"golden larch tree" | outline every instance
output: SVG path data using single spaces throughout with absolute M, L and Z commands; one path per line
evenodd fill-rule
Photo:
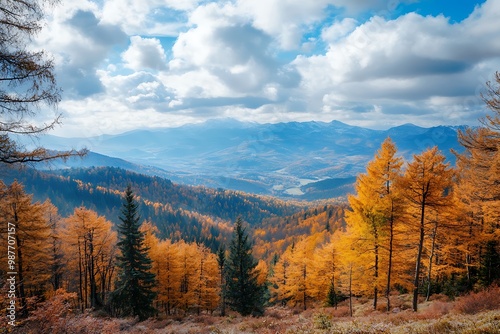
M 47 289 L 47 285 L 50 281 L 52 261 L 49 238 L 51 229 L 44 215 L 44 205 L 38 202 L 32 203 L 32 195 L 26 194 L 21 183 L 15 181 L 8 187 L 0 180 L 0 190 L 2 194 L 0 201 L 0 217 L 2 229 L 1 237 L 2 243 L 2 256 L 13 255 L 15 259 L 13 267 L 3 268 L 6 272 L 17 272 L 16 294 L 20 301 L 20 316 L 27 316 L 27 297 L 43 294 Z M 7 261 L 2 261 L 2 265 L 7 264 Z
M 312 268 L 312 276 L 316 279 L 312 279 L 310 292 L 314 299 L 317 301 L 325 302 L 328 306 L 336 306 L 338 298 L 336 296 L 337 292 L 339 289 L 339 282 L 338 278 L 339 266 L 337 243 L 339 232 L 338 232 L 331 236 L 329 242 L 325 244 L 316 250 L 313 255 Z
M 63 218 L 59 215 L 58 210 L 48 199 L 43 203 L 44 207 L 44 215 L 47 222 L 50 227 L 49 241 L 51 258 L 52 258 L 51 269 L 51 282 L 54 292 L 63 287 L 63 283 L 62 283 L 64 271 L 65 271 L 64 260 L 63 243 L 61 239 L 61 232 L 63 229 Z
M 112 223 L 92 210 L 82 207 L 75 209 L 73 214 L 65 219 L 66 228 L 64 232 L 64 248 L 69 261 L 70 271 L 77 276 L 78 296 L 82 310 L 89 307 L 100 307 L 104 305 L 103 297 L 105 297 L 109 291 L 111 283 L 111 277 L 114 272 L 114 261 L 116 249 L 117 235 L 115 231 L 112 231 Z
M 358 175 L 355 187 L 356 194 L 348 197 L 351 210 L 346 212 L 346 222 L 349 234 L 353 240 L 353 250 L 357 251 L 357 261 L 367 272 L 371 271 L 372 279 L 368 280 L 372 285 L 374 300 L 373 307 L 377 308 L 378 294 L 385 286 L 385 293 L 387 300 L 387 309 L 391 309 L 389 295 L 391 287 L 391 279 L 393 268 L 393 262 L 396 226 L 404 212 L 402 198 L 395 185 L 401 176 L 402 158 L 396 156 L 397 152 L 396 146 L 391 139 L 387 138 L 382 144 L 374 159 L 368 163 L 366 173 Z
M 400 181 L 399 186 L 405 199 L 407 200 L 408 209 L 411 214 L 405 226 L 407 231 L 407 235 L 415 238 L 414 248 L 416 248 L 415 269 L 413 283 L 413 310 L 417 312 L 418 300 L 418 290 L 421 272 L 423 253 L 424 255 L 424 244 L 427 236 L 431 235 L 432 222 L 432 218 L 442 210 L 452 204 L 451 196 L 454 171 L 445 161 L 445 157 L 439 152 L 437 147 L 428 149 L 419 155 L 414 155 L 413 161 L 408 164 L 403 178 Z
M 486 91 L 482 96 L 483 100 L 492 113 L 480 120 L 482 126 L 459 131 L 459 141 L 466 150 L 461 154 L 457 154 L 460 175 L 459 182 L 459 190 L 463 196 L 462 201 L 467 209 L 468 221 L 470 227 L 467 263 L 469 268 L 475 267 L 479 273 L 478 279 L 480 284 L 488 285 L 496 279 L 500 278 L 500 270 L 488 267 L 487 261 L 483 261 L 483 257 L 488 257 L 488 253 L 494 256 L 499 262 L 500 245 L 498 241 L 500 237 L 500 228 L 498 222 L 500 218 L 500 72 L 496 72 L 494 82 L 488 82 Z M 471 269 L 468 273 L 469 282 L 471 282 Z

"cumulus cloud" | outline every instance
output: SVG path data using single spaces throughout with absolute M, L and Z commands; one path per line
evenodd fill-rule
M 172 74 L 176 75 L 176 79 L 170 80 L 178 84 L 173 88 L 182 93 L 183 97 L 191 98 L 206 97 L 221 97 L 232 98 L 246 95 L 255 96 L 269 97 L 269 85 L 273 86 L 275 99 L 281 94 L 277 91 L 297 86 L 300 79 L 298 73 L 291 67 L 279 62 L 272 52 L 273 37 L 261 30 L 256 28 L 231 5 L 219 6 L 215 4 L 198 7 L 191 17 L 191 22 L 194 26 L 184 33 L 180 34 L 173 48 L 173 58 L 168 65 Z M 199 85 L 209 77 L 213 84 Z M 193 80 L 185 80 L 181 77 L 200 78 Z M 187 84 L 191 87 L 180 87 Z
M 44 48 L 55 55 L 56 65 L 55 67 L 59 85 L 63 88 L 65 96 L 78 96 L 83 97 L 102 92 L 104 88 L 99 79 L 96 72 L 99 67 L 106 59 L 115 45 L 119 45 L 125 42 L 128 36 L 117 26 L 102 23 L 98 18 L 97 9 L 94 4 L 83 1 L 77 4 L 73 3 L 65 3 L 52 14 L 52 20 L 42 32 L 37 41 Z
M 329 43 L 333 43 L 346 36 L 354 30 L 358 24 L 356 20 L 352 18 L 343 18 L 345 19 L 335 21 L 332 25 L 324 28 L 321 33 L 321 37 L 325 42 Z
M 334 1 L 328 0 L 305 1 L 301 0 L 239 0 L 237 10 L 250 17 L 255 27 L 271 35 L 276 37 L 280 44 L 285 49 L 293 49 L 299 47 L 302 37 L 302 33 L 307 30 L 307 26 L 316 22 L 324 18 L 326 14 L 324 9 Z
M 159 40 L 155 38 L 142 38 L 139 36 L 134 36 L 130 38 L 131 44 L 127 50 L 122 54 L 122 58 L 125 63 L 125 66 L 131 69 L 138 71 L 143 69 L 164 70 L 167 68 L 167 61 L 165 52 Z
M 342 38 L 325 38 L 329 43 L 328 51 L 323 55 L 316 55 L 311 57 L 299 56 L 294 62 L 303 77 L 301 87 L 307 95 L 306 99 L 312 102 L 313 109 L 319 109 L 332 113 L 336 110 L 342 110 L 343 114 L 354 112 L 350 117 L 364 121 L 377 105 L 378 113 L 386 113 L 394 115 L 399 105 L 401 119 L 412 115 L 412 119 L 421 124 L 432 123 L 432 118 L 441 118 L 441 123 L 448 121 L 446 110 L 455 113 L 457 108 L 457 98 L 464 100 L 470 99 L 477 93 L 478 77 L 485 78 L 496 70 L 488 61 L 493 58 L 499 61 L 500 43 L 494 42 L 498 30 L 494 28 L 493 16 L 498 15 L 498 7 L 491 0 L 473 13 L 470 18 L 458 24 L 451 24 L 444 16 L 426 17 L 411 13 L 390 21 L 381 17 L 373 17 Z M 478 116 L 476 112 L 465 118 L 470 122 Z M 342 23 L 335 23 L 330 29 L 342 28 Z M 355 111 L 363 111 L 366 115 L 356 116 Z M 378 123 L 377 118 L 373 117 L 371 122 Z M 409 108 L 411 113 L 404 112 Z
M 455 22 L 442 15 L 426 16 L 410 13 L 402 15 L 400 9 L 413 0 L 321 0 L 313 1 L 291 0 L 243 0 L 221 1 L 181 0 L 106 0 L 102 2 L 66 0 L 53 12 L 45 30 L 39 37 L 39 45 L 54 54 L 59 82 L 65 92 L 62 108 L 68 114 L 83 122 L 84 109 L 93 121 L 118 113 L 127 115 L 126 129 L 134 124 L 176 124 L 219 116 L 266 122 L 297 120 L 339 120 L 359 125 L 382 127 L 410 122 L 426 126 L 450 122 L 457 124 L 474 122 L 483 106 L 478 94 L 485 83 L 498 68 L 500 49 L 498 18 L 500 14 L 500 2 L 491 0 L 484 1 L 466 20 Z M 144 116 L 155 121 L 143 121 Z M 113 129 L 120 126 L 112 122 Z
M 147 35 L 176 36 L 187 19 L 187 12 L 193 11 L 201 0 L 145 0 L 141 1 L 129 0 L 106 0 L 104 4 L 102 12 L 102 20 L 113 25 L 119 25 L 130 35 Z M 161 22 L 169 22 L 167 25 Z

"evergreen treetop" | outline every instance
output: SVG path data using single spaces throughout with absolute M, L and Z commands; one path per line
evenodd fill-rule
M 228 302 L 231 307 L 242 315 L 257 314 L 262 314 L 264 305 L 263 294 L 263 287 L 259 285 L 257 279 L 258 273 L 255 269 L 257 263 L 252 254 L 252 249 L 246 233 L 243 227 L 241 218 L 238 218 L 235 224 L 233 238 L 230 245 L 229 252 L 229 257 L 227 261 L 227 296 Z
M 129 184 L 126 191 L 122 210 L 121 223 L 118 228 L 120 238 L 117 244 L 122 254 L 117 257 L 117 263 L 119 270 L 118 277 L 115 288 L 112 295 L 112 305 L 119 316 L 138 316 L 141 321 L 155 314 L 156 311 L 152 305 L 154 299 L 156 295 L 152 290 L 156 284 L 155 275 L 150 272 L 152 262 L 148 255 L 148 250 L 144 245 L 144 234 L 139 229 L 139 217 L 137 212 L 138 206 L 136 202 L 132 191 Z

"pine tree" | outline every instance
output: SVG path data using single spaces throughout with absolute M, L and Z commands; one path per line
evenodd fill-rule
M 120 238 L 118 245 L 121 255 L 117 257 L 117 264 L 119 269 L 118 278 L 113 292 L 111 297 L 112 301 L 112 306 L 120 316 L 138 316 L 140 321 L 144 320 L 155 314 L 156 310 L 152 305 L 156 295 L 153 291 L 156 284 L 155 275 L 150 272 L 152 266 L 152 262 L 148 255 L 148 250 L 144 244 L 144 233 L 139 230 L 139 217 L 137 212 L 138 206 L 129 184 L 126 191 L 122 210 L 121 223 L 118 227 Z
M 225 316 L 226 312 L 226 301 L 227 287 L 225 278 L 226 268 L 226 250 L 224 245 L 221 245 L 217 252 L 217 260 L 220 276 L 220 312 L 221 316 Z
M 328 291 L 326 298 L 326 306 L 330 307 L 334 307 L 337 308 L 338 301 L 338 297 L 336 292 L 334 283 L 333 279 L 329 286 Z
M 252 254 L 252 249 L 245 230 L 242 225 L 242 221 L 239 217 L 235 224 L 233 238 L 230 245 L 229 252 L 229 257 L 227 263 L 227 297 L 229 306 L 244 316 L 252 314 L 262 314 L 264 305 L 263 294 L 263 287 L 258 284 L 258 273 L 255 269 L 257 263 Z

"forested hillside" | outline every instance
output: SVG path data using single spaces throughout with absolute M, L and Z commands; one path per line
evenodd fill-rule
M 324 242 L 326 237 L 337 231 L 342 230 L 345 226 L 344 216 L 348 205 L 342 204 L 333 205 L 327 204 L 302 210 L 290 216 L 273 217 L 264 219 L 261 224 L 256 225 L 254 229 L 254 235 L 255 247 L 254 251 L 257 258 L 264 259 L 269 263 L 275 262 L 279 257 L 288 247 L 301 240 L 311 236 L 319 236 Z
M 157 227 L 161 238 L 170 238 L 174 240 L 196 241 L 201 242 L 214 250 L 218 248 L 221 241 L 226 242 L 230 232 L 230 224 L 240 217 L 251 225 L 259 224 L 262 220 L 273 217 L 284 217 L 301 210 L 304 204 L 287 202 L 270 197 L 256 196 L 228 190 L 186 186 L 173 183 L 164 178 L 148 176 L 112 167 L 58 170 L 50 172 L 42 172 L 27 168 L 21 170 L 5 169 L 1 171 L 4 182 L 8 184 L 16 179 L 24 185 L 26 192 L 34 195 L 34 199 L 42 202 L 48 199 L 57 207 L 61 215 L 68 216 L 80 205 L 106 217 L 116 225 L 120 211 L 121 198 L 128 183 L 132 186 L 140 201 L 140 216 Z

